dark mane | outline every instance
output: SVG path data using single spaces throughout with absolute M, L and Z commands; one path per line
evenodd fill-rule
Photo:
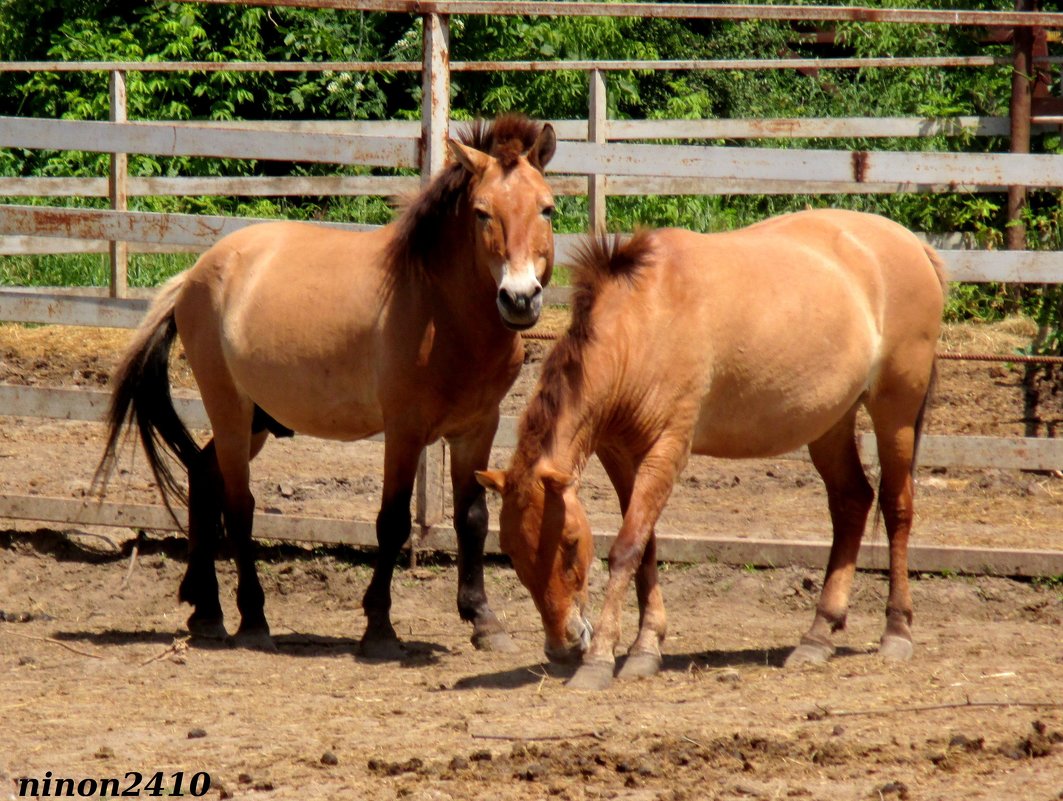
M 633 280 L 645 265 L 652 250 L 654 239 L 651 230 L 641 230 L 625 241 L 619 234 L 611 236 L 604 234 L 584 237 L 577 248 L 571 269 L 574 289 L 571 321 L 567 331 L 545 360 L 537 389 L 521 420 L 518 439 L 520 444 L 515 458 L 528 464 L 554 448 L 555 422 L 567 398 L 571 403 L 579 399 L 583 382 L 583 354 L 585 346 L 593 339 L 592 311 L 601 288 L 607 281 L 618 279 Z
M 471 174 L 455 161 L 450 161 L 422 191 L 401 203 L 395 236 L 388 247 L 388 260 L 396 277 L 423 278 L 431 276 L 433 256 L 439 252 L 438 245 L 443 232 L 460 212 L 472 179 Z M 460 142 L 497 158 L 505 169 L 515 166 L 519 157 L 533 146 L 544 125 L 519 114 L 505 114 L 490 123 L 477 120 L 458 136 Z

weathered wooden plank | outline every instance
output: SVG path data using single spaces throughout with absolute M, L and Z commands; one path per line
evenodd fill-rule
M 975 194 L 1003 192 L 1003 186 L 957 181 L 947 183 L 919 183 L 888 181 L 834 181 L 802 178 L 777 180 L 764 178 L 752 179 L 725 177 L 714 178 L 681 176 L 605 176 L 608 195 L 640 196 L 647 195 L 762 195 L 856 194 L 861 195 L 911 193 L 928 194 L 960 193 Z M 575 191 L 564 194 L 580 194 Z
M 81 238 L 101 240 L 121 240 L 208 247 L 229 233 L 252 224 L 272 221 L 264 219 L 226 217 L 207 215 L 169 214 L 11 205 L 0 205 L 0 233 L 37 236 L 53 236 L 61 238 Z M 369 225 L 317 222 L 312 224 L 347 230 L 372 230 L 378 226 Z
M 0 383 L 0 413 L 6 416 L 18 416 L 93 422 L 104 422 L 112 395 L 108 392 L 98 390 L 25 386 Z M 189 427 L 195 429 L 209 429 L 209 423 L 202 402 L 198 397 L 187 395 L 173 397 L 174 405 L 180 416 Z
M 658 560 L 666 562 L 696 563 L 711 560 L 726 564 L 767 568 L 793 565 L 822 570 L 827 563 L 830 547 L 830 541 L 796 541 L 761 538 L 670 536 L 658 534 Z M 909 548 L 909 570 L 913 572 L 947 572 L 971 574 L 1027 577 L 1060 575 L 1063 570 L 1063 551 L 1023 549 L 993 549 L 911 544 Z M 863 542 L 858 558 L 858 566 L 863 569 L 886 570 L 889 564 L 888 544 L 881 542 Z M 606 559 L 615 535 L 596 531 L 594 535 L 596 555 Z
M 175 509 L 176 521 L 163 506 L 113 503 L 105 501 L 0 494 L 0 518 L 60 523 L 67 527 L 100 526 L 167 531 L 182 530 L 188 517 L 183 508 Z M 657 534 L 658 559 L 663 562 L 697 563 L 711 560 L 732 565 L 770 567 L 796 565 L 822 570 L 830 548 L 828 541 L 791 541 L 762 538 L 681 536 Z M 947 572 L 1029 577 L 1063 575 L 1063 551 L 971 548 L 912 544 L 909 550 L 909 568 L 916 572 Z M 339 544 L 365 548 L 376 548 L 375 526 L 368 521 L 260 513 L 254 519 L 254 536 L 259 539 Z M 451 528 L 436 524 L 418 543 L 418 549 L 456 552 L 456 539 Z M 881 570 L 888 566 L 887 545 L 870 541 L 862 546 L 858 563 L 861 568 Z M 597 531 L 593 533 L 596 555 L 605 559 L 614 539 L 614 532 Z M 497 529 L 490 529 L 484 548 L 491 555 L 501 554 Z
M 1000 117 L 958 116 L 943 118 L 897 117 L 781 118 L 756 119 L 628 120 L 610 120 L 607 125 L 607 140 L 682 139 L 869 138 L 918 138 L 935 135 L 1009 136 L 1009 118 Z
M 571 142 L 560 148 L 549 167 L 556 172 L 640 176 L 647 175 L 714 179 L 775 180 L 822 182 L 953 184 L 962 178 L 965 183 L 997 185 L 1017 184 L 1032 187 L 1055 187 L 1063 185 L 1063 156 L 1051 155 L 920 152 L 855 151 L 800 149 L 707 147 L 608 143 L 604 145 Z
M 0 234 L 0 256 L 13 255 L 105 254 L 109 253 L 109 243 L 104 241 L 53 237 L 13 236 Z M 173 253 L 201 253 L 207 245 L 185 245 L 175 244 L 131 242 L 128 249 L 130 253 L 168 254 Z M 73 287 L 77 291 L 83 288 Z
M 1012 469 L 1049 470 L 1063 469 L 1063 439 L 927 435 L 920 445 L 919 464 L 924 467 L 939 466 Z M 0 383 L 0 412 L 6 415 L 87 421 L 103 421 L 110 399 L 109 392 L 96 390 L 21 386 Z M 174 401 L 180 415 L 191 428 L 209 429 L 209 422 L 198 397 L 189 394 L 175 397 Z M 495 448 L 510 449 L 516 446 L 518 418 L 503 415 L 493 444 Z M 863 434 L 860 443 L 862 458 L 866 465 L 872 463 L 876 457 L 875 443 L 872 434 Z M 807 450 L 803 449 L 773 458 L 807 460 Z M 378 441 L 383 438 L 378 436 L 371 439 Z
M 364 176 L 196 177 L 156 177 L 146 178 L 130 177 L 127 184 L 128 196 L 309 196 L 326 195 L 330 196 L 397 195 L 417 191 L 420 181 L 414 176 Z M 107 179 L 89 178 L 0 178 L 0 197 L 105 197 L 107 193 Z
M 926 435 L 921 442 L 917 462 L 922 466 L 936 466 L 1039 470 L 1063 470 L 1063 438 L 1044 438 Z M 863 460 L 869 461 L 876 457 L 873 434 L 866 434 L 862 436 L 861 450 Z
M 949 279 L 953 281 L 978 282 L 1034 283 L 1063 283 L 1063 251 L 990 251 L 968 250 L 940 250 L 940 254 L 945 261 Z
M 41 149 L 139 153 L 174 156 L 183 155 L 231 158 L 354 164 L 389 167 L 417 167 L 419 162 L 418 139 L 392 137 L 372 137 L 325 133 L 313 135 L 280 131 L 258 133 L 239 129 L 158 123 L 120 123 L 0 117 L 0 147 L 23 147 Z
M 0 289 L 0 319 L 11 322 L 57 324 L 99 327 L 132 328 L 138 325 L 147 308 L 147 301 L 140 299 L 44 295 L 39 293 L 11 291 Z

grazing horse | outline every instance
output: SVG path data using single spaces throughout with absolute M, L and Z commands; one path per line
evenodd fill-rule
M 728 458 L 771 457 L 807 444 L 814 464 L 826 484 L 834 540 L 813 624 L 787 663 L 821 662 L 834 653 L 830 634 L 844 626 L 859 545 L 874 495 L 861 465 L 855 438 L 856 411 L 863 404 L 873 423 L 881 466 L 880 502 L 890 544 L 890 587 L 880 654 L 889 659 L 910 658 L 912 609 L 907 576 L 907 543 L 912 522 L 913 460 L 932 379 L 944 294 L 943 266 L 934 252 L 905 228 L 878 216 L 833 209 L 788 214 L 734 232 L 706 235 L 673 228 L 640 233 L 626 243 L 588 240 L 579 258 L 572 324 L 545 362 L 537 390 L 520 424 L 518 447 L 507 470 L 479 472 L 480 483 L 502 494 L 501 545 L 532 595 L 544 623 L 547 655 L 556 661 L 583 659 L 570 684 L 578 688 L 602 688 L 612 681 L 622 602 L 634 575 L 640 612 L 640 629 L 619 676 L 649 676 L 659 670 L 666 620 L 657 574 L 654 526 L 690 453 Z M 609 554 L 609 576 L 597 629 L 584 619 L 588 572 L 593 553 L 590 527 L 577 495 L 580 473 L 596 451 L 618 494 L 624 520 Z
M 360 647 L 366 656 L 396 658 L 403 652 L 391 622 L 391 579 L 397 557 L 411 530 L 410 499 L 423 447 L 442 437 L 450 444 L 459 568 L 458 611 L 473 627 L 473 643 L 485 649 L 512 650 L 515 646 L 488 605 L 483 582 L 483 545 L 487 527 L 487 505 L 473 472 L 486 466 L 499 418 L 499 404 L 524 363 L 521 331 L 536 323 L 553 265 L 552 196 L 543 172 L 557 144 L 552 127 L 509 114 L 489 125 L 476 123 L 461 141 L 449 141 L 452 160 L 391 224 L 369 232 L 351 232 L 296 222 L 259 223 L 228 235 L 162 288 L 114 374 L 108 441 L 96 476 L 104 485 L 114 466 L 123 428 L 136 426 L 166 504 L 183 494 L 162 453 L 167 450 L 188 470 L 189 562 L 178 596 L 195 607 L 187 624 L 193 635 L 225 637 L 214 564 L 221 526 L 235 545 L 238 576 L 237 605 L 242 619 L 235 640 L 245 646 L 272 649 L 251 538 L 254 501 L 249 488 L 249 464 L 269 435 L 303 434 L 348 441 L 385 433 L 383 493 L 376 527 L 380 552 L 363 604 L 368 623 Z M 179 335 L 209 418 L 214 438 L 200 448 L 174 412 L 166 369 L 174 337 Z

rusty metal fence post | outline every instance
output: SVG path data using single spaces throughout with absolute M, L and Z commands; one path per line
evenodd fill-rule
M 447 16 L 431 13 L 423 16 L 423 31 L 421 173 L 422 184 L 427 184 L 446 163 L 450 112 L 449 98 L 450 88 L 449 21 Z M 414 521 L 420 528 L 420 538 L 424 537 L 431 526 L 443 519 L 444 509 L 445 463 L 445 443 L 441 442 L 427 446 L 421 456 L 416 477 Z M 416 548 L 418 537 L 416 533 L 410 545 L 411 564 L 416 564 Z
M 607 124 L 607 89 L 603 70 L 592 69 L 589 78 L 588 141 L 595 144 L 605 144 L 607 140 L 606 128 Z M 604 232 L 606 228 L 606 177 L 601 174 L 588 175 L 588 216 L 589 230 L 595 233 Z
M 115 152 L 110 155 L 108 190 L 111 210 L 123 212 L 128 210 L 128 154 Z M 109 293 L 111 297 L 120 298 L 126 297 L 128 293 L 128 246 L 126 242 L 111 240 L 109 244 L 109 258 L 110 266 Z M 110 101 L 109 120 L 114 123 L 125 123 L 127 118 L 126 75 L 124 71 L 110 71 L 109 91 Z

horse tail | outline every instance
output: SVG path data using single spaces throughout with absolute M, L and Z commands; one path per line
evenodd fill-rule
M 177 331 L 174 310 L 177 298 L 184 285 L 186 274 L 182 273 L 169 281 L 162 287 L 112 375 L 112 399 L 107 417 L 108 435 L 104 452 L 93 479 L 93 486 L 102 493 L 115 467 L 119 442 L 125 430 L 136 426 L 153 474 L 167 508 L 173 516 L 172 499 L 184 504 L 187 500 L 186 492 L 174 475 L 163 451 L 167 451 L 188 469 L 201 450 L 176 412 L 170 392 L 169 356 Z
M 911 471 L 913 477 L 916 469 L 918 452 L 924 427 L 926 412 L 937 386 L 938 377 L 937 359 L 936 355 L 931 364 L 931 372 L 928 384 L 914 424 L 914 441 Z M 943 299 L 948 296 L 948 281 L 946 265 L 934 247 L 924 242 L 923 250 L 935 273 L 940 285 Z
M 926 256 L 934 270 L 942 290 L 943 297 L 947 297 L 948 291 L 948 279 L 946 266 L 944 261 L 933 246 L 923 243 L 923 249 Z

